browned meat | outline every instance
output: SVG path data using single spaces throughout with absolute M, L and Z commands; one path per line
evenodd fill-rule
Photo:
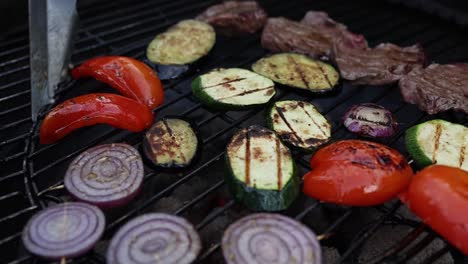
M 222 32 L 229 35 L 248 33 L 253 33 L 261 29 L 264 25 L 267 18 L 267 14 L 263 8 L 255 1 L 245 1 L 241 2 L 233 1 L 226 1 L 226 2 L 219 4 L 210 7 L 198 16 L 197 19 L 207 22 L 217 28 Z
M 268 19 L 262 34 L 261 41 L 263 47 L 274 52 L 295 52 L 305 54 L 312 57 L 326 59 L 328 58 L 331 52 L 331 45 L 328 39 L 318 32 L 313 28 L 295 21 L 289 20 L 282 17 L 270 18 Z
M 415 69 L 406 76 L 400 79 L 399 85 L 402 96 L 406 102 L 418 105 L 420 109 L 430 114 L 433 114 L 451 109 L 462 111 L 468 114 L 468 64 L 450 64 L 446 65 L 432 64 L 425 69 L 419 68 Z

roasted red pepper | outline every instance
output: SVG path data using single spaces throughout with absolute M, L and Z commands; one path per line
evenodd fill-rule
M 413 179 L 406 193 L 402 194 L 402 199 L 416 215 L 417 215 L 429 226 L 444 237 L 466 255 L 468 252 L 468 172 L 462 170 L 457 168 L 440 165 L 434 165 L 426 168 L 416 174 Z
M 344 140 L 329 145 L 319 150 L 311 159 L 310 164 L 313 170 L 304 176 L 304 185 L 303 190 L 305 194 L 320 200 L 341 204 L 355 206 L 365 206 L 376 205 L 387 201 L 406 189 L 411 179 L 413 173 L 411 168 L 400 153 L 384 145 L 368 141 L 354 140 Z
M 144 63 L 132 58 L 119 56 L 105 56 L 91 59 L 86 61 L 82 64 L 72 70 L 72 76 L 76 79 L 84 77 L 92 77 L 109 85 L 118 90 L 124 95 L 145 104 L 152 110 L 163 103 L 163 88 L 160 80 L 151 68 Z
M 58 105 L 49 112 L 42 123 L 40 130 L 40 144 L 50 144 L 64 137 L 75 129 L 100 123 L 107 124 L 134 132 L 138 132 L 143 130 L 151 125 L 154 118 L 151 110 L 145 105 L 132 99 L 127 98 L 116 94 L 97 93 L 95 94 L 88 94 L 70 99 Z

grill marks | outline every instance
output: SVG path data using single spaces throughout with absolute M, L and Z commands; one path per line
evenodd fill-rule
M 233 82 L 238 82 L 248 79 L 246 78 L 235 78 L 237 79 L 230 80 L 220 83 L 208 86 L 203 87 L 203 91 L 204 90 L 211 88 L 214 88 L 222 86 L 226 84 L 235 83 Z
M 299 137 L 297 133 L 292 127 L 288 120 L 285 118 L 283 110 L 285 109 L 275 106 L 275 108 L 282 120 L 287 126 L 291 132 L 299 142 L 304 143 L 304 141 Z
M 464 145 L 462 145 L 461 149 L 460 147 L 459 162 L 459 167 L 462 167 L 463 164 L 465 159 L 465 150 L 466 146 Z
M 440 143 L 440 139 L 442 132 L 442 126 L 441 124 L 437 124 L 436 127 L 436 129 L 434 141 L 434 150 L 432 156 L 432 162 L 434 163 L 436 162 L 436 158 Z
M 281 157 L 282 153 L 281 148 L 281 143 L 278 138 L 275 138 L 276 147 L 276 151 L 277 169 L 278 188 L 277 186 L 278 190 L 281 190 L 282 186 L 282 171 L 281 162 L 282 164 Z
M 298 64 L 291 56 L 287 56 L 288 60 L 294 67 L 295 71 L 300 77 L 304 85 L 307 89 L 310 89 L 308 81 L 306 78 L 306 76 L 303 71 L 300 64 Z
M 269 87 L 260 88 L 252 90 L 249 90 L 242 92 L 241 93 L 228 96 L 219 98 L 215 98 L 218 100 L 224 100 L 230 98 L 243 96 L 248 94 L 255 93 L 261 91 L 272 89 L 273 89 L 274 86 L 267 86 Z
M 250 186 L 250 164 L 251 160 L 250 153 L 250 132 L 248 129 L 246 133 L 245 159 L 245 184 L 248 186 Z
M 172 140 L 172 142 L 176 147 L 176 149 L 179 149 L 179 154 L 181 157 L 184 163 L 188 162 L 187 161 L 187 160 L 183 151 L 180 151 L 180 143 L 177 138 L 177 136 L 175 136 L 171 128 L 167 122 L 164 118 L 163 123 Z
M 303 103 L 299 103 L 299 105 L 314 124 L 322 133 L 324 138 L 326 138 L 328 137 L 326 132 L 324 131 L 322 126 L 316 122 L 312 116 L 306 109 Z

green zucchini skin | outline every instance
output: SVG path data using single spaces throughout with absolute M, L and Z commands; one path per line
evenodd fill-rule
M 273 82 L 271 80 L 271 87 L 272 93 L 268 101 L 255 104 L 235 104 L 223 102 L 215 99 L 206 92 L 202 84 L 203 80 L 201 79 L 206 75 L 202 75 L 197 77 L 193 80 L 191 84 L 192 90 L 193 95 L 200 101 L 205 105 L 213 109 L 225 111 L 230 110 L 245 110 L 255 108 L 266 104 L 271 101 L 274 97 L 276 93 Z M 229 69 L 216 69 L 206 74 L 210 74 L 212 72 L 216 71 L 233 70 L 237 70 L 234 68 Z M 258 77 L 268 79 L 264 77 L 257 74 Z M 249 70 L 240 69 L 239 70 L 247 71 Z M 250 72 L 252 74 L 256 73 Z
M 405 143 L 407 151 L 408 151 L 413 158 L 417 166 L 421 168 L 428 166 L 432 164 L 432 160 L 428 157 L 426 155 L 417 142 L 418 125 L 417 125 L 410 128 L 406 131 L 405 138 Z

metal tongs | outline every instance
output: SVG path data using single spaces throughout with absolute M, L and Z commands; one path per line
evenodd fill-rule
M 54 102 L 54 97 L 58 84 L 63 81 L 68 77 L 68 67 L 70 60 L 72 47 L 76 25 L 78 20 L 78 16 L 76 10 L 76 0 L 29 0 L 29 26 L 30 48 L 31 94 L 31 112 L 33 121 L 37 121 L 37 116 L 43 106 Z

